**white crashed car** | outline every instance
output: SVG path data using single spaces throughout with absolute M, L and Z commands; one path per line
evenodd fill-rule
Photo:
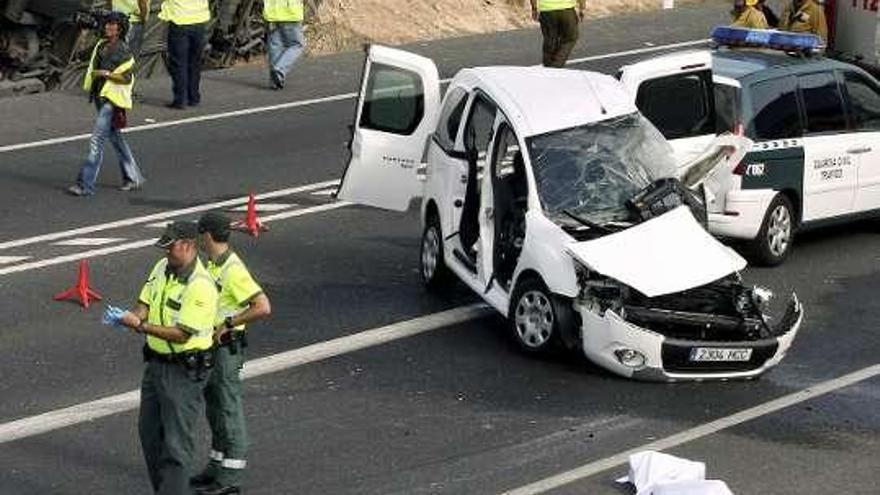
M 623 86 L 612 77 L 590 72 L 534 67 L 489 67 L 460 70 L 442 98 L 438 73 L 433 61 L 414 54 L 374 45 L 368 51 L 351 144 L 352 155 L 338 192 L 339 199 L 400 211 L 408 210 L 412 200 L 421 196 L 421 272 L 427 286 L 437 288 L 453 274 L 509 320 L 512 338 L 528 353 L 563 347 L 581 349 L 590 360 L 619 375 L 648 380 L 724 379 L 755 377 L 780 362 L 790 347 L 802 321 L 803 310 L 794 294 L 778 319 L 765 314 L 770 291 L 744 286 L 738 274 L 747 262 L 704 231 L 705 208 L 701 202 L 708 179 L 721 168 L 736 166 L 749 142 L 745 138 L 727 137 L 685 167 L 678 167 L 664 138 L 637 110 Z

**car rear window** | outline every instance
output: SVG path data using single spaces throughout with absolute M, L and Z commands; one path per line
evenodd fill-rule
M 821 72 L 799 76 L 798 80 L 806 114 L 806 129 L 808 133 L 816 133 L 842 131 L 847 127 L 842 97 L 833 73 L 829 72 Z
M 797 99 L 797 85 L 794 77 L 783 77 L 754 83 L 750 88 L 751 111 L 752 119 L 748 128 L 748 136 L 756 140 L 770 140 L 800 137 L 802 132 Z

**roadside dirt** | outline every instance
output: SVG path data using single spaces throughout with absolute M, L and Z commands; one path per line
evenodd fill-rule
M 367 42 L 399 44 L 417 41 L 515 29 L 536 25 L 531 19 L 528 0 L 324 0 L 316 3 L 320 3 L 307 28 L 307 37 L 310 53 L 319 54 L 355 49 Z M 630 12 L 651 10 L 661 8 L 663 0 L 588 0 L 585 17 L 594 18 Z M 702 0 L 677 0 L 676 4 L 700 2 Z

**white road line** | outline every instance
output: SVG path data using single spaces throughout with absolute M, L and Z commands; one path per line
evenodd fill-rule
M 241 204 L 247 201 L 248 197 L 240 197 L 229 200 L 204 204 L 182 209 L 166 211 L 148 215 L 119 220 L 101 224 L 10 241 L 0 243 L 0 250 L 32 244 L 40 242 L 53 241 L 69 237 L 87 234 L 119 227 L 126 227 L 142 223 L 153 222 L 175 217 L 203 212 L 208 210 L 224 208 Z M 254 195 L 257 201 L 285 196 L 325 188 L 329 186 L 338 185 L 339 180 L 331 180 L 273 191 Z
M 330 196 L 334 194 L 337 190 L 336 188 L 330 188 L 332 189 L 328 189 L 316 191 L 311 193 L 311 195 L 320 196 Z
M 256 208 L 257 212 L 265 212 L 286 210 L 299 205 L 295 203 L 257 203 Z M 247 211 L 247 204 L 228 209 L 228 211 L 238 212 L 242 212 Z
M 491 310 L 483 304 L 473 304 L 400 322 L 296 349 L 248 361 L 244 366 L 243 379 L 249 379 L 338 356 L 416 335 L 449 327 L 491 314 Z M 139 390 L 132 390 L 124 393 L 14 421 L 0 424 L 0 444 L 22 439 L 61 428 L 99 419 L 107 416 L 132 410 L 139 406 Z
M 85 251 L 78 253 L 13 265 L 0 269 L 0 276 L 37 269 L 83 259 L 88 259 L 151 246 L 155 243 L 158 237 L 150 238 L 110 247 Z M 351 203 L 343 202 L 337 202 L 280 213 L 260 218 L 261 222 L 266 222 L 318 213 L 344 207 L 351 205 Z
M 333 102 L 357 98 L 357 93 L 351 92 L 324 97 L 272 105 L 256 107 L 233 111 L 199 116 L 169 121 L 129 127 L 122 132 L 127 133 L 132 133 L 236 117 L 261 113 Z M 696 40 L 609 53 L 570 60 L 566 65 L 573 65 L 585 62 L 606 59 L 615 58 L 664 50 L 694 46 L 704 44 L 710 40 Z M 0 153 L 9 152 L 66 143 L 88 139 L 91 134 L 80 134 L 24 143 L 0 146 Z M 440 81 L 445 83 L 451 80 L 447 78 Z
M 0 265 L 5 264 L 16 263 L 31 258 L 28 256 L 0 256 Z
M 15 273 L 32 270 L 74 261 L 93 258 L 145 247 L 153 245 L 158 239 L 158 237 L 150 239 L 136 241 L 116 246 L 108 247 L 85 251 L 68 255 L 51 258 L 13 265 L 8 267 L 0 268 L 0 276 Z
M 52 244 L 59 246 L 99 246 L 113 243 L 125 240 L 124 238 L 86 238 L 80 237 L 57 242 Z
M 667 437 L 585 465 L 503 493 L 503 495 L 531 495 L 540 494 L 589 477 L 607 470 L 627 463 L 631 455 L 644 450 L 661 451 L 671 449 L 686 443 L 718 432 L 757 418 L 771 414 L 780 410 L 818 397 L 880 375 L 880 364 L 876 364 L 834 379 L 829 380 L 779 398 L 758 405 L 731 415 L 698 426 Z

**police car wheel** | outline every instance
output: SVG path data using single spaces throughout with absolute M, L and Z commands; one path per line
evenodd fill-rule
M 442 231 L 436 214 L 430 214 L 427 220 L 422 236 L 420 254 L 420 271 L 423 282 L 429 290 L 439 289 L 448 283 L 449 279 L 449 271 L 444 262 L 443 243 Z
M 519 283 L 514 291 L 508 317 L 508 323 L 512 337 L 520 349 L 529 354 L 541 354 L 558 351 L 563 348 L 562 344 L 562 333 L 571 331 L 570 325 L 574 325 L 573 308 L 564 299 L 549 292 L 541 280 L 536 277 L 531 277 Z
M 791 250 L 793 239 L 795 219 L 791 202 L 784 194 L 777 194 L 771 202 L 764 219 L 758 236 L 753 243 L 755 263 L 767 266 L 774 266 L 782 263 Z

